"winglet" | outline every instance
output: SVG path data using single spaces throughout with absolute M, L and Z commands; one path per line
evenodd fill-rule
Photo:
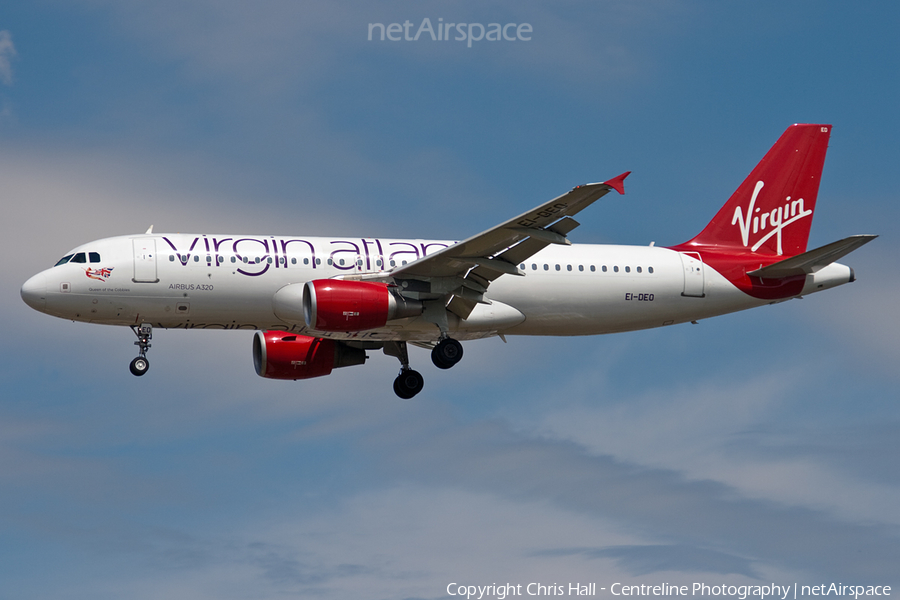
M 151 223 L 151 225 L 145 233 L 145 235 L 149 235 L 153 233 L 153 226 Z
M 631 174 L 631 171 L 627 171 L 607 181 L 603 182 L 603 184 L 608 185 L 617 191 L 620 195 L 624 195 L 624 182 L 625 178 Z

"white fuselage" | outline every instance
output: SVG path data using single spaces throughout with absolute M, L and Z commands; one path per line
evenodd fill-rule
M 63 318 L 96 323 L 128 326 L 146 322 L 160 328 L 190 328 L 278 330 L 336 339 L 434 341 L 441 334 L 436 325 L 420 317 L 390 320 L 384 328 L 360 332 L 338 333 L 316 332 L 301 322 L 280 319 L 273 308 L 273 296 L 285 286 L 314 280 L 390 270 L 455 243 L 449 241 L 229 235 L 154 234 L 109 238 L 85 244 L 69 254 L 84 253 L 86 262 L 69 262 L 43 271 L 23 285 L 23 298 L 35 309 Z M 713 269 L 687 254 L 652 246 L 576 245 L 547 247 L 519 266 L 524 276 L 504 275 L 490 285 L 484 299 L 465 321 L 451 314 L 449 328 L 456 339 L 472 339 L 495 335 L 589 335 L 650 328 L 700 319 L 770 303 L 743 293 Z M 851 281 L 850 268 L 834 263 L 808 276 L 800 296 Z

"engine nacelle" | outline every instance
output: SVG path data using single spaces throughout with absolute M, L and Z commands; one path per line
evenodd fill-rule
M 310 328 L 321 331 L 346 332 L 370 330 L 384 326 L 388 320 L 418 315 L 422 313 L 423 307 L 419 301 L 405 299 L 392 293 L 384 283 L 337 280 L 312 280 L 304 284 L 302 301 L 305 324 Z
M 278 379 L 305 379 L 329 375 L 334 368 L 363 364 L 367 358 L 364 350 L 352 347 L 339 341 L 292 334 L 281 331 L 257 331 L 253 339 L 252 353 L 255 370 L 262 377 Z

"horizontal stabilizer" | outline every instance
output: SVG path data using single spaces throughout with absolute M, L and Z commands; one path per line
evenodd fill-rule
M 878 237 L 877 235 L 863 234 L 849 237 L 803 253 L 753 271 L 748 272 L 747 275 L 769 279 L 776 279 L 790 276 L 814 273 Z

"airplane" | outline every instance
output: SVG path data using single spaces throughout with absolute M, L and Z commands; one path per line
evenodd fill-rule
M 572 244 L 567 235 L 580 224 L 572 217 L 611 191 L 624 194 L 625 173 L 601 183 L 586 184 L 463 241 L 262 235 L 160 234 L 127 235 L 93 241 L 69 251 L 54 266 L 31 277 L 21 288 L 21 297 L 31 308 L 63 319 L 130 327 L 137 337 L 138 355 L 130 364 L 131 373 L 140 377 L 150 369 L 147 355 L 154 328 L 253 330 L 252 357 L 256 372 L 264 378 L 299 380 L 329 375 L 334 368 L 363 364 L 370 349 L 398 358 L 402 367 L 392 386 L 399 397 L 409 400 L 423 390 L 424 378 L 410 366 L 408 344 L 430 349 L 433 364 L 442 370 L 455 366 L 464 355 L 461 341 L 518 335 L 555 336 L 591 335 L 638 330 L 688 322 L 796 298 L 855 281 L 854 270 L 835 261 L 874 239 L 876 235 L 854 235 L 810 251 L 806 247 L 832 125 L 796 124 L 789 127 L 707 225 L 691 240 L 671 247 Z

